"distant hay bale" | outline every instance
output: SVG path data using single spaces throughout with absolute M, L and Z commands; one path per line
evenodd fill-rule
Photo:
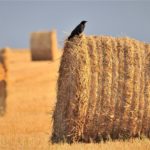
M 10 48 L 6 47 L 4 49 L 3 47 L 0 51 L 0 62 L 3 64 L 5 72 L 7 72 L 9 65 L 9 58 L 10 58 L 12 53 L 10 52 L 12 52 Z
M 0 116 L 4 115 L 4 114 L 6 110 L 6 72 L 5 67 L 4 52 L 6 51 L 0 51 Z
M 57 41 L 56 32 L 54 31 L 50 31 L 52 32 L 33 32 L 31 35 L 31 39 L 30 44 L 31 50 L 32 60 L 52 60 L 56 59 L 57 55 Z
M 52 142 L 76 142 L 80 141 L 87 142 L 93 141 L 98 142 L 102 140 L 115 139 L 124 139 L 144 135 L 150 138 L 150 45 L 130 38 L 116 38 L 104 36 L 91 36 L 87 37 L 83 36 L 80 38 L 76 37 L 70 41 L 67 41 L 65 45 L 60 67 L 59 72 L 58 84 L 57 101 L 53 117 L 54 118 L 52 138 Z

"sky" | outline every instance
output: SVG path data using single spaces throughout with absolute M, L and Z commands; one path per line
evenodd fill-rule
M 0 48 L 4 47 L 23 48 L 30 48 L 30 36 L 31 32 L 42 31 L 49 31 L 56 28 L 59 48 L 63 46 L 64 41 L 73 29 L 77 25 L 83 20 L 88 20 L 84 33 L 87 35 L 109 35 L 117 37 L 122 36 L 126 36 L 130 37 L 146 42 L 150 42 L 150 1 L 93 1 L 88 0 L 60 1 L 51 1 L 21 0 L 19 1 L 12 0 L 8 1 L 0 1 Z

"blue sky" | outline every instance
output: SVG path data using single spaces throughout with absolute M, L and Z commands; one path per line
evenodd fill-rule
M 84 0 L 80 1 L 46 1 L 20 1 L 0 1 L 0 47 L 4 47 L 25 48 L 30 46 L 30 33 L 34 31 L 49 31 L 52 29 L 57 29 L 58 43 L 60 48 L 62 46 L 65 39 L 70 33 L 73 28 L 82 20 L 86 20 L 88 21 L 87 25 L 85 29 L 85 34 L 90 35 L 100 35 L 123 36 L 128 36 L 146 42 L 150 42 L 150 2 L 146 1 L 92 1 L 88 1 Z

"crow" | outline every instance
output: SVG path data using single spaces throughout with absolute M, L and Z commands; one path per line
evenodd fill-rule
M 71 33 L 69 37 L 68 36 L 68 40 L 69 40 L 75 36 L 76 35 L 80 35 L 83 31 L 85 27 L 85 25 L 87 21 L 81 21 L 81 23 L 77 26 L 76 27 Z

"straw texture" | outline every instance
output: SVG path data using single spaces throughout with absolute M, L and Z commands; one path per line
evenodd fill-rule
M 69 142 L 69 143 L 82 141 L 85 142 L 89 142 L 93 141 L 98 142 L 102 140 L 117 139 L 125 139 L 133 137 L 137 137 L 143 135 L 150 137 L 150 45 L 136 40 L 125 37 L 126 38 L 116 38 L 105 36 L 87 36 L 82 35 L 81 37 L 76 37 L 71 40 L 66 42 L 65 45 L 60 67 L 59 72 L 57 98 L 56 107 L 54 113 L 54 118 L 52 142 Z

